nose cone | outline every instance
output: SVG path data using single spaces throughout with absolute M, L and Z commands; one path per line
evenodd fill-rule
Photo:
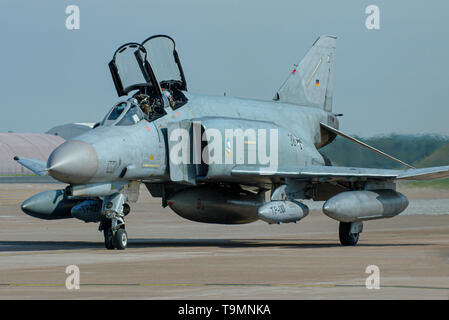
M 75 140 L 71 140 L 62 144 L 53 151 L 50 156 L 47 163 L 48 174 L 57 180 L 68 183 L 81 184 L 88 182 L 95 174 L 98 168 L 98 160 L 97 155 L 93 147 L 89 144 L 83 141 Z

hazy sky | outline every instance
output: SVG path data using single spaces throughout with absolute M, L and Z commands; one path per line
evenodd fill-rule
M 43 1 L 2 0 L 0 4 L 0 68 L 1 111 L 0 131 L 42 132 L 56 125 L 71 122 L 93 122 L 101 120 L 117 98 L 107 65 L 117 47 L 126 42 L 140 42 L 148 36 L 161 33 L 170 35 L 175 38 L 190 92 L 223 95 L 270 100 L 295 64 L 299 61 L 320 34 L 338 35 L 335 65 L 334 112 L 345 114 L 340 123 L 342 130 L 364 136 L 387 133 L 436 133 L 449 135 L 449 87 L 447 79 L 449 72 L 449 2 L 444 0 L 431 2 L 402 0 L 374 1 L 336 0 L 290 1 L 196 0 L 180 1 L 103 1 L 98 0 Z M 368 30 L 365 26 L 365 8 L 372 3 L 380 8 L 380 30 Z M 80 30 L 67 30 L 65 25 L 67 5 L 76 4 L 80 9 Z

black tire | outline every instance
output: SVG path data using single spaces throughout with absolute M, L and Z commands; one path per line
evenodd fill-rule
M 339 227 L 339 235 L 340 243 L 344 246 L 355 246 L 357 243 L 359 239 L 359 233 L 354 234 L 350 232 L 351 227 L 351 223 L 340 222 Z
M 116 248 L 119 250 L 123 250 L 127 247 L 128 239 L 127 234 L 124 228 L 119 228 L 115 233 L 113 237 L 113 241 L 112 241 L 115 248 Z
M 104 237 L 105 247 L 109 250 L 110 250 L 114 249 L 113 238 L 112 229 L 110 228 L 106 228 L 108 229 L 104 229 Z
M 124 216 L 127 216 L 130 212 L 131 208 L 130 208 L 129 204 L 125 203 L 123 206 L 123 212 Z

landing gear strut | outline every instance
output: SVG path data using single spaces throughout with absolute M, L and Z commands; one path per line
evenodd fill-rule
M 128 204 L 124 203 L 126 197 L 122 194 L 118 193 L 104 198 L 103 203 L 102 211 L 106 219 L 100 223 L 99 230 L 103 231 L 105 247 L 110 250 L 115 249 L 122 250 L 126 248 L 128 243 L 128 237 L 125 228 L 124 216 L 130 212 L 130 208 Z
M 339 235 L 340 243 L 344 246 L 355 246 L 359 240 L 359 236 L 363 229 L 363 226 L 362 222 L 340 222 L 339 227 Z

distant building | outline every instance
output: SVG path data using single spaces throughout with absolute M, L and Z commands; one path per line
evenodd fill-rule
M 5 133 L 0 133 L 0 175 L 9 175 L 34 174 L 19 164 L 13 158 L 16 156 L 37 159 L 47 161 L 50 154 L 54 149 L 66 140 L 71 139 L 93 128 L 93 123 L 72 123 L 58 126 L 49 130 L 45 133 L 15 133 L 11 132 Z
M 32 158 L 47 161 L 49 154 L 58 146 L 65 141 L 62 137 L 52 135 L 36 133 L 0 133 L 0 175 L 34 174 L 13 160 L 14 156 L 18 156 L 28 158 Z

